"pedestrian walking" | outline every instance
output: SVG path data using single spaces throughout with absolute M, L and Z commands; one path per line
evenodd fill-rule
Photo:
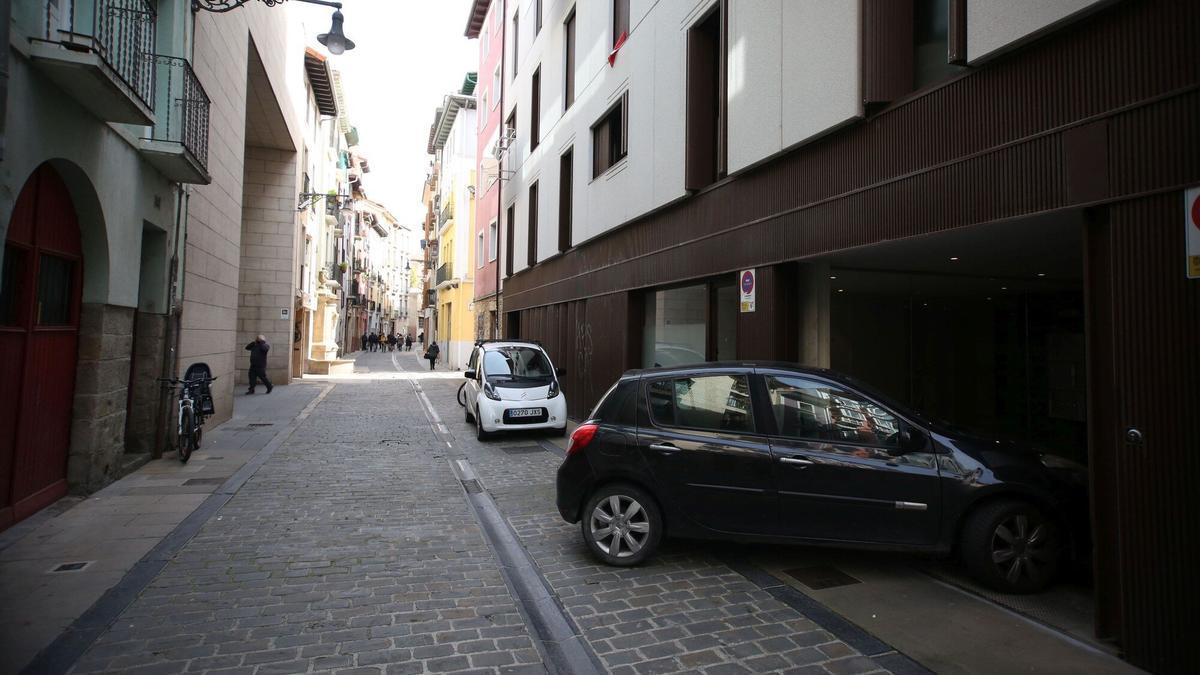
M 413 342 L 411 335 L 405 335 L 405 351 L 411 351 Z
M 432 341 L 424 356 L 430 363 L 430 371 L 434 370 L 436 362 L 440 353 L 440 349 L 436 341 Z
M 361 334 L 360 345 L 360 350 L 365 351 L 369 349 L 369 337 L 367 333 Z
M 395 350 L 397 339 L 396 335 L 393 333 L 388 336 L 388 352 L 396 351 Z
M 256 339 L 248 344 L 245 349 L 250 352 L 249 383 L 247 394 L 254 394 L 258 379 L 266 386 L 266 393 L 270 394 L 273 389 L 273 385 L 268 378 L 266 373 L 267 355 L 270 350 L 270 345 L 261 333 Z
M 369 337 L 370 351 L 375 352 L 378 347 L 378 336 L 376 333 L 372 332 Z

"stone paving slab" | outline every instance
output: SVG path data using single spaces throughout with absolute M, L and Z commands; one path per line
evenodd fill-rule
M 441 449 L 426 441 L 430 430 L 408 383 L 360 381 L 337 385 L 288 440 L 172 560 L 117 621 L 76 664 L 74 672 L 457 672 L 544 672 L 542 662 Z M 403 439 L 405 445 L 384 444 L 384 439 Z
M 657 556 L 637 568 L 614 568 L 597 563 L 587 552 L 577 527 L 563 522 L 555 509 L 554 476 L 562 457 L 552 452 L 508 454 L 503 446 L 536 443 L 544 437 L 526 433 L 483 444 L 477 442 L 456 401 L 457 381 L 423 382 L 423 388 L 454 436 L 454 448 L 471 462 L 485 488 L 490 493 L 602 663 L 613 673 L 745 673 L 754 672 L 875 673 L 887 671 L 716 559 L 705 546 L 667 541 Z

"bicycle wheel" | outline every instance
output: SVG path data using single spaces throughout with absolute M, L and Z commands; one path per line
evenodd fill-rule
M 457 401 L 459 405 L 465 408 L 466 406 L 466 401 L 465 388 L 466 384 L 464 381 L 460 386 L 457 392 Z
M 195 446 L 196 442 L 195 433 L 194 414 L 192 410 L 185 408 L 181 411 L 180 422 L 180 427 L 177 442 L 177 452 L 182 463 L 187 463 Z

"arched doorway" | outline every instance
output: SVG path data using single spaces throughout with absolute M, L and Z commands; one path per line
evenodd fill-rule
M 62 177 L 46 163 L 27 180 L 15 205 L 4 248 L 3 277 L 0 287 L 0 371 L 0 530 L 32 514 L 67 493 L 66 473 L 76 369 L 82 277 L 82 254 L 80 230 L 75 208 Z

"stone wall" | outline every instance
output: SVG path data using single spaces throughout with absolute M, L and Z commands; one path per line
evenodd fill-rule
M 125 438 L 125 453 L 153 453 L 156 434 L 162 385 L 155 380 L 162 376 L 162 364 L 167 334 L 168 315 L 143 312 L 138 312 L 133 343 L 132 384 L 133 390 Z
M 78 493 L 93 492 L 119 477 L 124 449 L 128 389 L 133 338 L 134 308 L 84 302 L 81 311 L 77 369 L 67 476 L 71 491 Z
M 238 384 L 247 384 L 248 354 L 241 349 L 258 334 L 263 334 L 272 346 L 268 361 L 268 376 L 274 384 L 288 384 L 291 368 L 291 349 L 294 327 L 291 315 L 294 303 L 297 219 L 296 214 L 296 152 L 248 146 L 245 150 L 245 162 L 237 321 L 238 367 L 236 371 Z M 281 309 L 289 310 L 288 318 L 281 318 Z

